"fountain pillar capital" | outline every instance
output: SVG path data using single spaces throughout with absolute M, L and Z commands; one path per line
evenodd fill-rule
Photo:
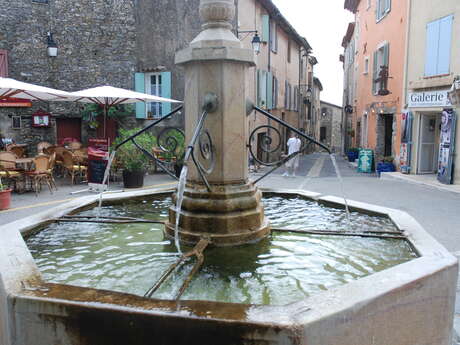
M 233 0 L 201 0 L 200 3 L 199 13 L 203 23 L 202 26 L 203 29 L 214 28 L 222 28 L 230 30 L 232 29 L 232 21 L 235 16 L 235 6 Z

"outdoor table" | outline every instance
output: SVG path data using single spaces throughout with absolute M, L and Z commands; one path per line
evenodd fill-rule
M 17 168 L 26 171 L 30 171 L 32 167 L 34 160 L 33 158 L 18 158 L 14 161 L 15 163 Z

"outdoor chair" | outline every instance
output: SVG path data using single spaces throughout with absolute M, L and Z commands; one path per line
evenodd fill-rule
M 53 187 L 54 181 L 52 180 L 52 176 L 49 169 L 50 163 L 50 158 L 45 155 L 40 155 L 34 158 L 35 169 L 32 171 L 25 172 L 26 176 L 31 179 L 30 180 L 32 187 L 38 197 L 38 192 L 41 191 L 41 186 L 42 182 L 46 182 L 48 186 L 51 193 L 53 193 L 52 189 Z
M 74 183 L 76 175 L 77 176 L 82 177 L 86 177 L 87 168 L 86 166 L 81 164 L 77 161 L 76 160 L 73 154 L 69 151 L 63 151 L 62 155 L 63 159 L 63 165 L 65 172 L 71 176 L 71 181 L 73 185 Z
M 57 188 L 54 177 L 54 171 L 56 159 L 56 154 L 54 151 L 49 157 L 49 161 L 47 173 L 49 175 L 49 179 L 51 184 L 54 188 L 56 191 L 57 189 Z
M 25 150 L 23 147 L 17 146 L 12 146 L 9 151 L 15 154 L 17 158 L 22 158 L 24 156 Z
M 39 142 L 37 145 L 37 150 L 38 154 L 44 153 L 47 154 L 49 153 L 46 151 L 48 148 L 54 146 L 51 143 L 43 141 L 44 142 Z
M 68 143 L 68 145 L 67 145 L 70 150 L 77 150 L 81 148 L 82 148 L 82 143 L 81 143 L 77 141 L 73 141 L 73 142 Z
M 12 152 L 6 151 L 2 151 L 4 152 L 0 152 L 0 177 L 8 182 L 8 185 L 13 185 L 13 190 L 17 191 L 21 190 L 20 186 L 21 186 L 20 182 L 23 180 L 23 174 L 16 167 L 15 159 L 17 159 L 16 155 Z

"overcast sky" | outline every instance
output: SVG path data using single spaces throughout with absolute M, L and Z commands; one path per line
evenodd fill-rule
M 341 46 L 342 39 L 345 34 L 348 23 L 353 21 L 353 14 L 343 8 L 344 0 L 272 0 L 284 16 L 291 24 L 301 36 L 305 37 L 313 49 L 313 55 L 317 58 L 319 63 L 315 67 L 315 74 L 320 80 L 324 89 L 321 95 L 321 100 L 340 105 L 342 104 L 343 80 L 343 70 L 342 65 L 339 61 L 339 55 L 343 53 L 343 49 Z

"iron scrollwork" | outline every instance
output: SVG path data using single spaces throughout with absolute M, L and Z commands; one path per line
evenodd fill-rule
M 161 151 L 176 156 L 176 160 L 182 160 L 185 151 L 181 148 L 181 142 L 185 143 L 185 135 L 183 131 L 177 128 L 171 127 L 165 127 L 157 136 L 157 142 Z M 151 160 L 167 174 L 175 179 L 178 179 L 175 174 L 170 171 L 164 162 L 156 157 L 151 150 L 152 148 L 147 149 L 141 146 L 135 139 L 136 137 L 153 128 L 158 124 L 168 119 L 173 115 L 180 112 L 184 106 L 180 106 L 165 116 L 149 125 L 127 138 L 114 148 L 115 152 L 120 147 L 128 142 L 131 142 Z
M 209 192 L 211 192 L 211 188 L 209 183 L 205 177 L 213 171 L 215 164 L 215 151 L 211 136 L 208 130 L 204 128 L 204 123 L 208 113 L 205 109 L 202 114 L 195 129 L 194 133 L 185 153 L 184 160 L 184 164 L 185 166 L 191 157 L 197 169 L 199 175 Z M 197 159 L 195 155 L 195 147 L 197 143 L 198 145 L 201 159 Z
M 264 115 L 270 119 L 284 127 L 289 129 L 298 135 L 302 139 L 302 143 L 301 147 L 298 151 L 274 161 L 270 161 L 268 156 L 272 153 L 279 151 L 282 144 L 282 137 L 278 128 L 270 125 L 262 125 L 255 128 L 250 134 L 248 147 L 250 154 L 255 161 L 261 165 L 273 167 L 270 170 L 253 182 L 256 183 L 272 173 L 275 170 L 307 149 L 308 146 L 313 143 L 323 148 L 329 153 L 332 151 L 327 146 L 302 132 L 260 108 L 254 106 L 254 110 Z M 263 153 L 259 158 L 256 153 L 254 153 L 251 143 L 260 132 L 262 130 L 265 132 L 257 139 L 261 140 L 259 147 Z M 277 144 L 271 147 L 273 143 Z M 266 159 L 262 158 L 266 155 Z M 273 131 L 274 135 L 271 134 Z

